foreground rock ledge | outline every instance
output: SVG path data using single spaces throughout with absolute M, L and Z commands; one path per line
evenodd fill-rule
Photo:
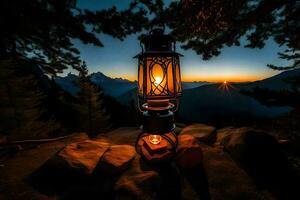
M 214 143 L 216 139 L 216 133 L 217 135 L 216 128 L 212 126 L 208 126 L 204 124 L 200 124 L 196 123 L 198 124 L 193 124 L 186 127 L 181 131 L 180 135 L 189 135 L 193 136 L 199 140 L 199 141 L 210 144 Z
M 81 195 L 87 199 L 146 199 L 178 199 L 189 200 L 202 199 L 275 199 L 267 192 L 258 190 L 255 184 L 245 171 L 231 159 L 230 154 L 223 151 L 223 147 L 218 145 L 214 147 L 199 143 L 199 139 L 189 134 L 183 134 L 179 136 L 179 142 L 177 150 L 177 154 L 172 165 L 160 166 L 153 166 L 141 159 L 139 155 L 136 155 L 134 147 L 126 144 L 134 141 L 137 133 L 138 129 L 128 128 L 114 130 L 114 137 L 108 137 L 109 141 L 105 138 L 87 141 L 94 145 L 92 150 L 85 146 L 86 143 L 79 145 L 76 143 L 70 144 L 51 159 L 59 157 L 69 167 L 65 168 L 65 164 L 59 163 L 50 166 L 48 161 L 41 168 L 47 169 L 42 172 L 43 176 L 39 176 L 35 185 L 46 185 L 54 191 L 51 193 L 42 193 L 45 194 L 62 197 L 65 199 L 73 199 Z M 105 148 L 101 149 L 102 155 L 98 152 L 93 154 L 98 162 L 89 162 L 90 155 L 85 157 L 86 153 L 96 151 L 98 148 L 94 141 L 104 143 Z M 57 156 L 63 152 L 67 153 L 68 156 Z M 62 159 L 67 158 L 69 163 Z M 116 136 L 122 134 L 122 138 Z M 115 136 L 117 142 L 113 141 Z M 52 180 L 48 181 L 49 176 Z

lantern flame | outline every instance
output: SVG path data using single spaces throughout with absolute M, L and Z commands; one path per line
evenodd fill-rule
M 160 76 L 156 76 L 155 78 L 154 85 L 156 86 L 160 85 L 161 81 L 162 83 L 162 78 Z

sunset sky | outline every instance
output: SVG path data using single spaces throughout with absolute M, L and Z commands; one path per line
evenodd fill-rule
M 206 81 L 217 82 L 226 80 L 228 81 L 237 82 L 252 81 L 262 79 L 273 75 L 279 73 L 265 66 L 270 63 L 280 65 L 286 64 L 285 62 L 277 57 L 277 53 L 280 49 L 276 43 L 269 39 L 263 49 L 251 49 L 240 47 L 226 47 L 218 57 L 214 57 L 208 61 L 203 61 L 201 56 L 196 54 L 191 50 L 183 50 L 179 48 L 181 44 L 177 44 L 178 53 L 179 52 L 185 56 L 181 60 L 182 77 L 183 81 Z M 99 35 L 100 40 L 104 43 L 104 47 L 97 47 L 90 45 L 85 45 L 75 40 L 75 44 L 81 52 L 82 59 L 86 61 L 89 68 L 90 73 L 99 71 L 111 77 L 119 77 L 126 78 L 130 80 L 137 80 L 137 60 L 132 58 L 141 51 L 137 37 L 139 35 L 129 35 L 123 42 L 106 35 Z M 116 5 L 118 9 L 127 8 L 129 0 L 78 0 L 78 7 L 93 10 L 99 10 Z M 171 1 L 167 0 L 166 3 Z M 246 41 L 240 41 L 243 43 Z

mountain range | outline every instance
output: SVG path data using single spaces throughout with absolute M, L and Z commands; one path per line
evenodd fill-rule
M 238 116 L 244 116 L 256 118 L 258 117 L 267 118 L 279 116 L 291 110 L 291 107 L 270 107 L 262 104 L 253 98 L 240 93 L 241 90 L 251 90 L 256 87 L 278 90 L 290 89 L 292 87 L 284 81 L 285 78 L 300 75 L 300 69 L 296 69 L 294 70 L 286 71 L 266 79 L 253 82 L 229 84 L 223 85 L 219 83 L 197 82 L 183 82 L 183 94 L 179 101 L 180 103 L 178 113 L 181 119 L 194 122 L 209 122 L 220 118 L 229 119 Z M 133 82 L 125 79 L 115 78 L 111 78 L 99 72 L 90 75 L 91 81 L 100 86 L 101 86 L 105 94 L 113 97 L 123 104 L 129 104 L 132 100 L 137 102 L 136 86 L 137 82 Z M 72 74 L 68 74 L 68 76 L 56 78 L 56 81 L 62 88 L 72 94 L 76 94 L 79 89 L 74 83 L 78 77 Z
M 292 107 L 272 107 L 260 104 L 260 102 L 253 98 L 245 95 L 240 92 L 242 90 L 251 90 L 256 87 L 277 90 L 291 89 L 291 86 L 283 80 L 286 78 L 300 75 L 300 69 L 296 69 L 294 70 L 286 71 L 266 79 L 258 81 L 246 83 L 237 83 L 233 84 L 227 83 L 226 86 L 222 83 L 212 83 L 189 89 L 184 89 L 183 94 L 179 101 L 180 103 L 178 112 L 181 119 L 193 122 L 203 122 L 207 123 L 216 121 L 217 120 L 230 120 L 230 118 L 239 118 L 243 117 L 248 118 L 270 118 L 282 115 L 283 114 L 292 110 Z M 132 90 L 117 98 L 124 104 L 128 104 L 131 100 L 136 100 L 136 90 Z
M 112 78 L 107 76 L 100 72 L 98 72 L 90 74 L 90 80 L 95 84 L 101 87 L 104 93 L 105 94 L 116 98 L 123 95 L 132 90 L 136 90 L 134 89 L 137 88 L 137 81 L 130 81 L 126 79 L 118 78 Z M 78 76 L 71 73 L 64 77 L 57 77 L 55 80 L 58 85 L 63 89 L 73 95 L 75 95 L 79 92 L 79 88 L 76 84 L 77 79 L 78 81 Z M 196 82 L 183 82 L 182 85 L 184 89 L 190 89 L 204 85 L 209 84 L 208 82 L 198 82 L 194 81 Z

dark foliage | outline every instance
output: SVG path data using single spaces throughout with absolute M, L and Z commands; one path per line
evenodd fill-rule
M 107 111 L 110 115 L 110 123 L 111 121 L 113 127 L 128 126 L 137 126 L 141 123 L 140 122 L 139 112 L 133 101 L 128 105 L 123 105 L 118 102 L 115 98 L 108 96 L 104 96 L 104 105 Z
M 108 114 L 104 107 L 104 97 L 102 91 L 88 80 L 86 65 L 81 65 L 79 50 L 74 47 L 74 41 L 78 40 L 85 44 L 92 44 L 100 47 L 103 46 L 98 37 L 101 34 L 107 34 L 122 40 L 129 34 L 139 32 L 147 23 L 146 12 L 145 8 L 138 7 L 136 3 L 131 3 L 127 9 L 121 11 L 113 7 L 109 9 L 94 12 L 76 7 L 76 0 L 16 0 L 8 1 L 1 2 L 0 22 L 1 30 L 0 36 L 1 96 L 0 102 L 2 110 L 1 116 L 0 133 L 16 139 L 46 137 L 59 135 L 76 131 L 86 131 L 93 134 L 108 128 Z M 78 96 L 74 97 L 65 92 L 55 84 L 53 79 L 57 73 L 61 73 L 65 68 L 72 68 L 80 72 L 81 78 L 79 84 L 81 90 Z M 51 75 L 51 81 L 45 74 Z M 130 112 L 124 108 L 126 115 Z
M 164 25 L 169 27 L 173 36 L 179 41 L 183 43 L 183 48 L 194 50 L 197 54 L 201 54 L 205 60 L 220 54 L 222 48 L 226 46 L 240 46 L 241 38 L 245 38 L 248 43 L 244 46 L 251 48 L 263 48 L 267 39 L 272 38 L 281 46 L 285 46 L 288 48 L 283 52 L 279 52 L 279 57 L 284 59 L 294 61 L 290 66 L 277 67 L 279 66 L 269 65 L 272 69 L 282 70 L 300 67 L 300 56 L 299 52 L 300 46 L 300 38 L 299 34 L 300 30 L 300 2 L 295 0 L 278 0 L 274 1 L 270 0 L 211 0 L 204 1 L 190 0 L 173 1 L 168 7 L 164 7 L 161 0 L 139 0 L 143 3 L 152 11 L 155 16 L 150 22 L 151 25 Z
M 86 64 L 83 62 L 81 66 L 79 77 L 78 85 L 80 89 L 79 93 L 76 97 L 79 103 L 73 105 L 78 114 L 78 119 L 75 121 L 78 121 L 78 128 L 82 131 L 88 132 L 91 136 L 95 135 L 101 131 L 108 130 L 110 126 L 108 123 L 109 115 L 106 111 L 103 104 L 103 94 L 102 90 L 90 81 Z
M 144 9 L 137 8 L 135 4 L 131 4 L 127 10 L 119 11 L 114 7 L 109 9 L 95 12 L 80 9 L 76 7 L 76 0 L 7 0 L 1 2 L 0 23 L 1 30 L 0 35 L 0 58 L 5 55 L 17 56 L 28 60 L 42 68 L 44 72 L 53 75 L 60 73 L 65 69 L 70 67 L 75 69 L 80 70 L 80 64 L 79 51 L 74 47 L 73 43 L 75 39 L 79 40 L 85 44 L 92 44 L 101 47 L 103 45 L 96 35 L 100 33 L 108 34 L 119 39 L 123 39 L 127 35 L 141 30 L 146 21 Z
M 37 66 L 33 65 L 27 61 L 21 59 L 17 60 L 10 58 L 1 61 L 0 64 L 0 106 L 1 110 L 0 115 L 0 134 L 9 136 L 14 139 L 27 138 L 25 137 L 39 138 L 53 135 L 60 129 L 61 124 L 55 120 L 53 113 L 46 109 L 48 98 L 47 92 L 49 91 L 50 87 L 48 80 L 43 74 Z

